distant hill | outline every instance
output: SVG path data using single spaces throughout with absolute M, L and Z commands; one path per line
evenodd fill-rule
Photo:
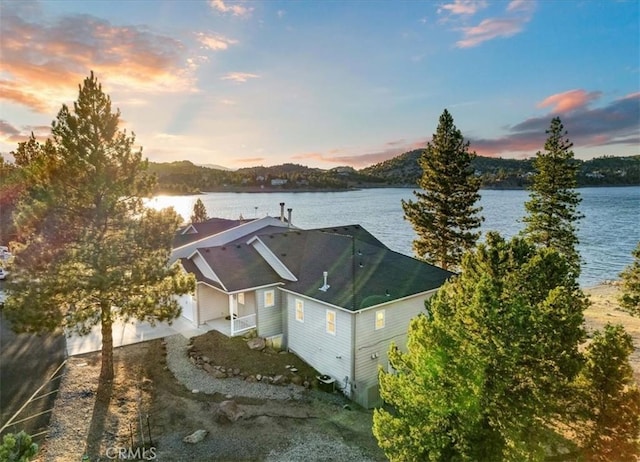
M 233 171 L 233 169 L 215 164 L 195 164 L 195 165 L 203 167 L 208 168 L 219 170 L 228 171 Z
M 601 185 L 640 185 L 640 156 L 620 157 L 606 156 L 584 161 L 575 159 L 580 166 L 578 177 L 578 186 Z M 507 159 L 477 156 L 472 163 L 477 175 L 481 177 L 483 187 L 508 189 L 525 187 L 530 177 L 534 172 L 532 159 Z M 422 173 L 418 160 L 423 150 L 419 149 L 407 152 L 388 160 L 363 169 L 359 173 L 372 176 L 381 180 L 390 185 L 415 185 Z
M 158 193 L 173 194 L 191 194 L 208 191 L 246 191 L 265 192 L 279 190 L 311 191 L 390 186 L 415 186 L 422 173 L 418 161 L 422 150 L 413 150 L 388 160 L 360 170 L 345 166 L 325 170 L 292 163 L 266 167 L 262 166 L 244 168 L 234 171 L 196 165 L 188 161 L 165 163 L 150 163 L 150 171 L 158 177 Z M 575 160 L 580 166 L 578 178 L 578 186 L 621 185 L 640 185 L 640 156 L 624 157 L 607 156 L 586 161 Z M 494 158 L 477 156 L 473 163 L 474 170 L 481 179 L 483 188 L 506 189 L 525 188 L 533 172 L 532 160 Z

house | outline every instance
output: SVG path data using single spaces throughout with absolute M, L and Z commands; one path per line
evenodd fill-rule
M 174 248 L 174 259 L 180 259 L 185 270 L 194 274 L 197 280 L 196 295 L 189 301 L 183 300 L 187 318 L 195 325 L 207 324 L 230 336 L 238 335 L 255 328 L 259 336 L 272 339 L 297 355 L 325 376 L 349 398 L 368 408 L 380 405 L 377 376 L 379 367 L 388 368 L 387 353 L 392 342 L 404 349 L 410 320 L 424 311 L 424 303 L 453 273 L 393 251 L 359 225 L 303 230 L 291 226 L 291 210 L 288 220 L 284 219 L 284 203 L 280 217 L 240 221 L 214 219 L 211 224 L 199 224 L 185 228 L 177 239 L 187 242 Z M 205 237 L 205 229 L 213 233 Z

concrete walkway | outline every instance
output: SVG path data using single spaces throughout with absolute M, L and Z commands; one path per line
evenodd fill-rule
M 180 334 L 186 338 L 189 338 L 201 335 L 212 329 L 210 326 L 203 325 L 198 328 L 194 327 L 189 321 L 183 318 L 177 318 L 170 326 L 167 322 L 157 323 L 153 328 L 148 322 L 132 321 L 126 323 L 119 321 L 114 322 L 112 334 L 113 336 L 113 346 L 117 347 L 170 336 Z M 68 356 L 78 355 L 101 350 L 102 342 L 101 325 L 96 325 L 88 335 L 82 336 L 72 335 L 67 337 L 66 342 Z

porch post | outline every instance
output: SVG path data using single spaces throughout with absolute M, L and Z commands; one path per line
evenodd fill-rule
M 234 316 L 235 310 L 235 297 L 232 293 L 229 296 L 229 313 L 230 317 L 231 335 L 232 337 L 235 336 L 235 329 L 234 322 L 235 324 Z

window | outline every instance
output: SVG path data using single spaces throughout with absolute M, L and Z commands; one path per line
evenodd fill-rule
M 334 335 L 336 334 L 336 312 L 333 310 L 326 310 L 326 332 L 331 334 Z
M 264 292 L 264 303 L 265 307 L 270 307 L 275 305 L 275 297 L 274 290 L 269 290 Z
M 244 293 L 240 293 L 237 295 L 238 299 L 238 304 L 243 305 L 245 304 L 245 295 Z
M 295 302 L 295 317 L 296 321 L 303 322 L 304 322 L 304 303 L 301 299 L 296 299 Z
M 385 327 L 385 310 L 383 309 L 384 310 L 379 310 L 375 312 L 375 330 L 378 330 Z

